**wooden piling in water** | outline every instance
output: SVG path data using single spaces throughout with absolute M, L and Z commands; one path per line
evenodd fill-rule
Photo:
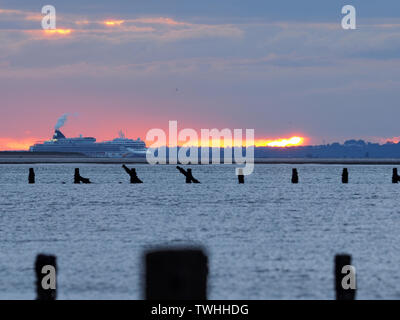
M 392 183 L 398 183 L 400 180 L 400 176 L 398 174 L 397 168 L 393 168 L 392 177 Z
M 167 249 L 165 250 L 153 251 L 145 254 L 145 298 L 148 300 L 207 300 L 208 259 L 201 249 Z
M 297 184 L 299 181 L 298 173 L 296 168 L 293 168 L 292 171 L 292 177 L 291 182 L 295 184 Z
M 336 300 L 354 300 L 355 298 L 356 290 L 354 289 L 349 288 L 347 289 L 343 288 L 343 283 L 342 285 L 343 278 L 347 275 L 342 273 L 342 271 L 344 266 L 350 266 L 351 264 L 351 256 L 347 254 L 341 254 L 335 256 L 335 282 Z
M 193 177 L 192 173 L 192 169 L 190 168 L 189 168 L 186 170 L 178 166 L 175 167 L 179 170 L 180 174 L 181 173 L 185 176 L 186 180 L 185 178 L 186 183 L 201 183 L 198 180 Z
M 133 184 L 139 183 L 143 183 L 138 177 L 135 168 L 130 169 L 124 164 L 123 163 L 122 167 L 128 174 L 130 177 L 130 183 Z
M 29 168 L 29 172 L 28 181 L 29 184 L 34 184 L 35 182 L 35 173 L 33 168 Z
M 346 168 L 344 168 L 342 174 L 342 183 L 346 184 L 347 182 L 348 184 L 349 178 L 348 169 Z
M 79 168 L 75 168 L 74 179 L 74 184 L 80 184 L 80 177 Z
M 43 267 L 50 266 L 57 270 L 56 257 L 53 255 L 38 254 L 36 258 L 35 264 L 36 284 L 36 293 L 37 295 L 36 300 L 56 300 L 57 292 L 56 288 L 53 289 L 49 288 L 44 288 L 44 285 L 47 284 L 47 279 L 44 279 L 45 277 L 49 277 L 48 272 L 50 272 Z
M 238 182 L 240 184 L 244 184 L 244 180 L 243 169 L 239 169 Z
M 80 184 L 81 182 L 85 184 L 89 184 L 91 183 L 90 179 L 82 177 L 83 176 L 80 176 L 79 168 L 75 168 L 74 179 L 74 183 L 76 184 Z

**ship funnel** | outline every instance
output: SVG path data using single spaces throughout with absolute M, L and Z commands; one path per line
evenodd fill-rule
M 55 132 L 53 138 L 54 139 L 58 139 L 56 140 L 60 139 L 64 139 L 66 138 L 62 132 L 58 130 L 55 130 Z

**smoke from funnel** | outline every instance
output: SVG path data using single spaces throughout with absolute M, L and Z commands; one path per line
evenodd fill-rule
M 55 126 L 55 130 L 59 130 L 66 122 L 68 118 L 68 114 L 63 114 L 58 120 Z

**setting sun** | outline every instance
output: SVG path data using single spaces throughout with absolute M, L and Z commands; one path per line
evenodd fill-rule
M 256 141 L 255 145 L 258 147 L 265 147 L 263 146 L 272 147 L 282 147 L 299 146 L 303 145 L 304 141 L 304 137 L 301 137 L 296 136 L 289 138 L 285 139 L 267 140 L 260 140 Z

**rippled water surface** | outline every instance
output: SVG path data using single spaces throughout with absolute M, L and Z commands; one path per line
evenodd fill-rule
M 350 184 L 342 185 L 340 179 L 342 166 L 328 165 L 297 165 L 301 182 L 296 186 L 290 183 L 292 165 L 256 165 L 254 174 L 246 178 L 245 185 L 238 185 L 233 165 L 193 166 L 193 174 L 202 184 L 184 184 L 184 177 L 172 166 L 136 165 L 138 175 L 145 183 L 138 185 L 129 185 L 129 178 L 119 165 L 43 165 L 35 165 L 37 184 L 27 185 L 28 165 L 0 165 L 0 298 L 34 299 L 34 278 L 33 265 L 36 254 L 40 252 L 57 254 L 59 268 L 58 285 L 59 299 L 141 299 L 142 255 L 144 250 L 160 245 L 201 245 L 206 249 L 210 260 L 209 299 L 334 299 L 333 260 L 336 253 L 351 253 L 357 272 L 358 298 L 400 298 L 400 212 L 399 205 L 400 185 L 391 184 L 391 166 L 349 166 Z M 72 185 L 74 169 L 79 166 L 82 176 L 89 177 L 96 183 L 89 185 Z

